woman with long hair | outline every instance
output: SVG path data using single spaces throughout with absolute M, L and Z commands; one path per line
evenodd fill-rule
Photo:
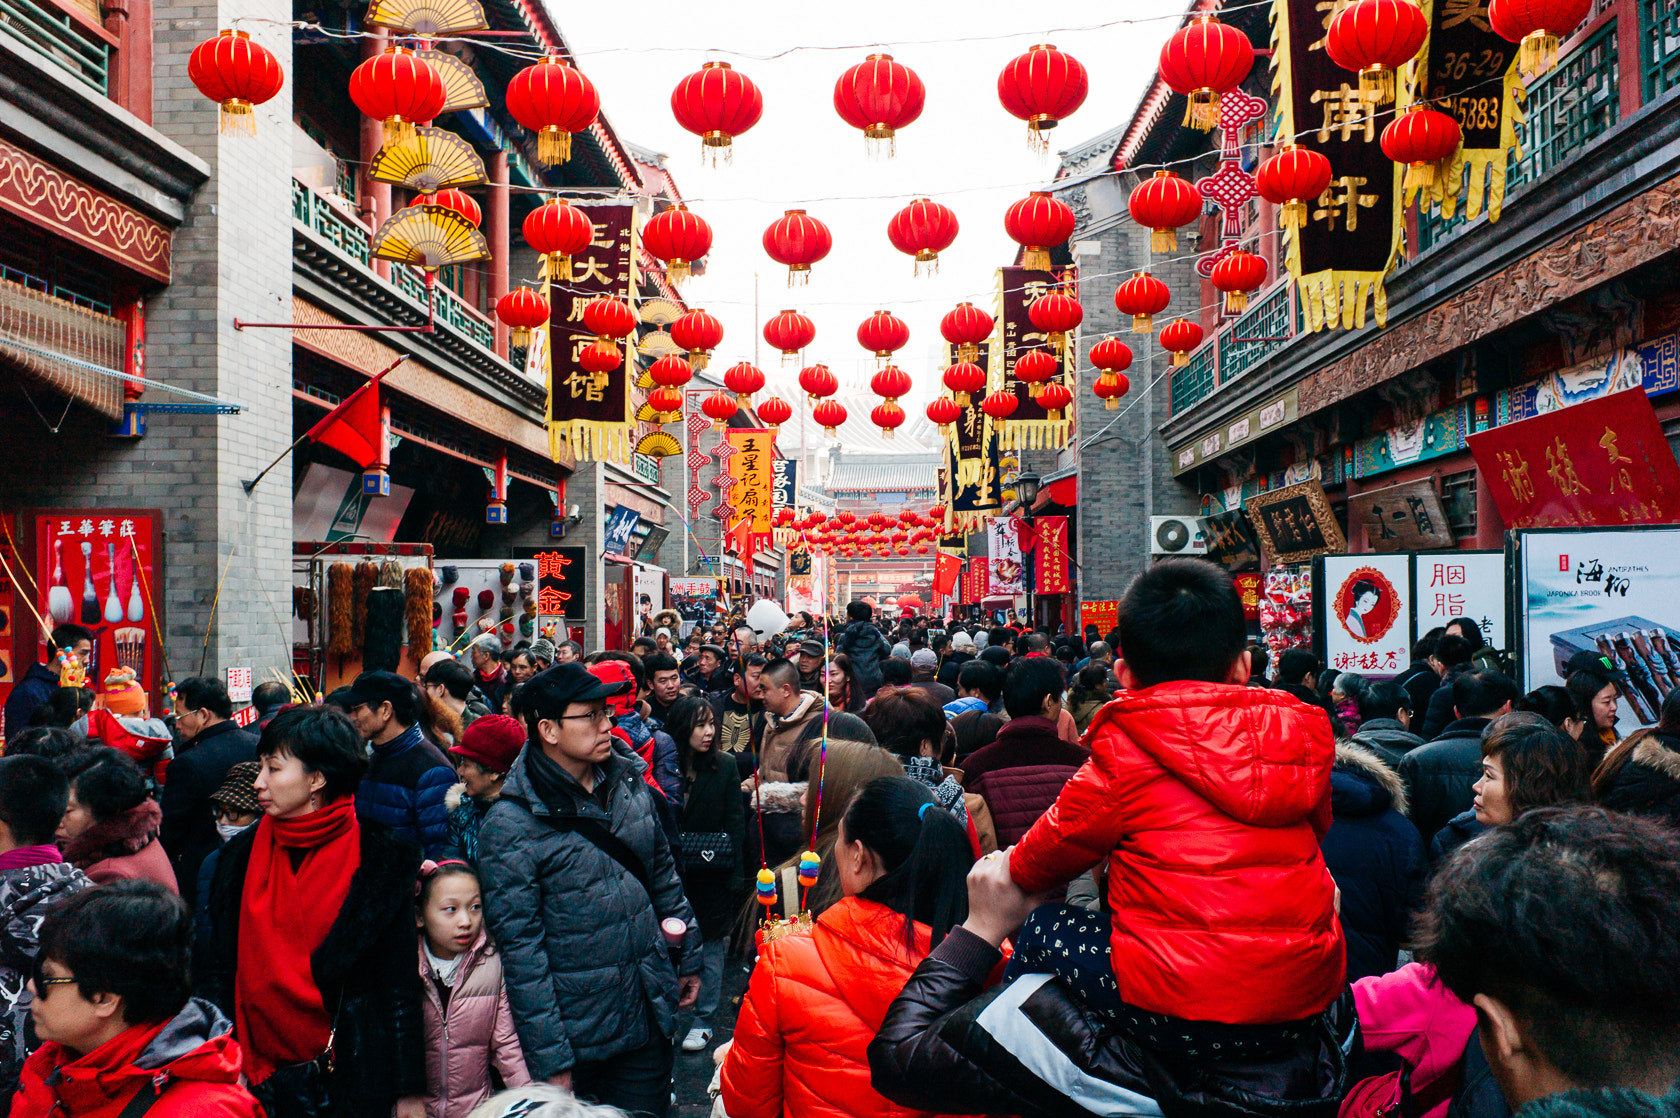
M 1575 704 L 1577 717 L 1585 724 L 1579 738 L 1595 766 L 1618 742 L 1616 727 L 1619 697 L 1618 685 L 1606 676 L 1594 671 L 1578 670 L 1571 673 L 1564 684 Z
M 1664 698 L 1656 726 L 1634 732 L 1605 756 L 1592 777 L 1594 796 L 1601 805 L 1612 810 L 1651 816 L 1680 827 L 1680 688 L 1674 688 Z
M 1113 696 L 1105 684 L 1109 669 L 1107 664 L 1089 664 L 1079 670 L 1068 698 L 1067 708 L 1072 713 L 1078 731 L 1082 735 L 1096 714 Z
M 873 1091 L 866 1051 L 893 1000 L 918 964 L 967 914 L 966 874 L 974 861 L 966 834 L 924 785 L 902 776 L 871 780 L 845 807 L 833 852 L 843 896 L 808 926 L 765 943 L 752 977 L 721 1072 L 722 1099 L 731 1118 L 865 1118 L 910 1114 Z
M 394 1112 L 396 1118 L 424 1118 L 427 1087 L 419 986 L 414 967 L 419 949 L 413 901 L 422 852 L 412 839 L 355 815 L 355 793 L 367 765 L 365 748 L 347 716 L 320 705 L 284 709 L 265 729 L 258 748 L 261 766 L 254 783 L 263 818 L 222 846 L 208 897 L 209 949 L 195 964 L 203 994 L 231 1018 L 244 1055 L 244 1072 L 270 1118 L 337 1118 Z
M 828 702 L 831 707 L 851 713 L 857 713 L 862 710 L 865 702 L 861 692 L 851 658 L 846 653 L 835 653 L 821 670 Z

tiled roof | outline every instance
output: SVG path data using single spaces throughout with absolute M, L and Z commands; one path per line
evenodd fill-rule
M 937 487 L 937 465 L 931 462 L 877 463 L 850 463 L 842 459 L 835 465 L 833 473 L 825 487 L 830 494 L 846 493 L 902 492 L 916 490 L 931 490 Z

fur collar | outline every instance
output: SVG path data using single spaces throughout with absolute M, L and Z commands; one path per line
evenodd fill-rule
M 457 783 L 450 786 L 446 792 L 445 801 L 446 810 L 452 813 L 459 808 L 465 797 L 465 783 Z
M 1635 745 L 1629 757 L 1630 762 L 1642 764 L 1675 780 L 1680 780 L 1680 753 L 1674 748 L 1680 741 L 1654 731 L 1645 735 Z
M 1335 748 L 1335 761 L 1336 765 L 1370 778 L 1390 793 L 1393 799 L 1393 809 L 1403 815 L 1409 815 L 1409 803 L 1404 785 L 1397 773 L 1374 752 L 1352 741 L 1337 741 Z
M 148 798 L 129 810 L 111 819 L 96 823 L 68 842 L 64 849 L 64 859 L 81 870 L 102 860 L 135 854 L 156 839 L 161 825 L 161 810 L 157 802 Z

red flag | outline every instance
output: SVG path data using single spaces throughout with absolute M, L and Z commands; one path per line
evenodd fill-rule
M 950 596 L 954 590 L 961 570 L 962 563 L 960 557 L 947 553 L 941 553 L 936 557 L 933 585 L 933 591 L 936 596 Z
M 394 368 L 395 364 L 374 375 L 307 431 L 304 438 L 326 445 L 353 459 L 363 470 L 377 464 L 383 459 L 381 410 L 378 386 L 383 377 Z
M 754 556 L 756 551 L 757 538 L 752 530 L 754 519 L 750 516 L 744 516 L 728 533 L 728 538 L 736 556 L 748 573 L 752 572 Z

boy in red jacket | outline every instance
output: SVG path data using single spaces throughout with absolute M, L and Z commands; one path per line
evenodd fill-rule
M 1135 578 L 1120 605 L 1120 697 L 1102 707 L 1083 738 L 1093 755 L 1067 784 L 1054 805 L 1008 854 L 1007 867 L 1017 887 L 1034 894 L 1062 885 L 1106 858 L 1110 915 L 1050 904 L 1035 911 L 1019 935 L 1011 973 L 1054 972 L 1141 1045 L 1190 1057 L 1264 1057 L 1293 1045 L 1340 993 L 1345 975 L 1344 941 L 1335 910 L 1335 887 L 1319 852 L 1319 840 L 1331 824 L 1330 781 L 1335 746 L 1326 714 L 1282 692 L 1251 687 L 1242 606 L 1228 574 L 1205 560 L 1169 560 Z

